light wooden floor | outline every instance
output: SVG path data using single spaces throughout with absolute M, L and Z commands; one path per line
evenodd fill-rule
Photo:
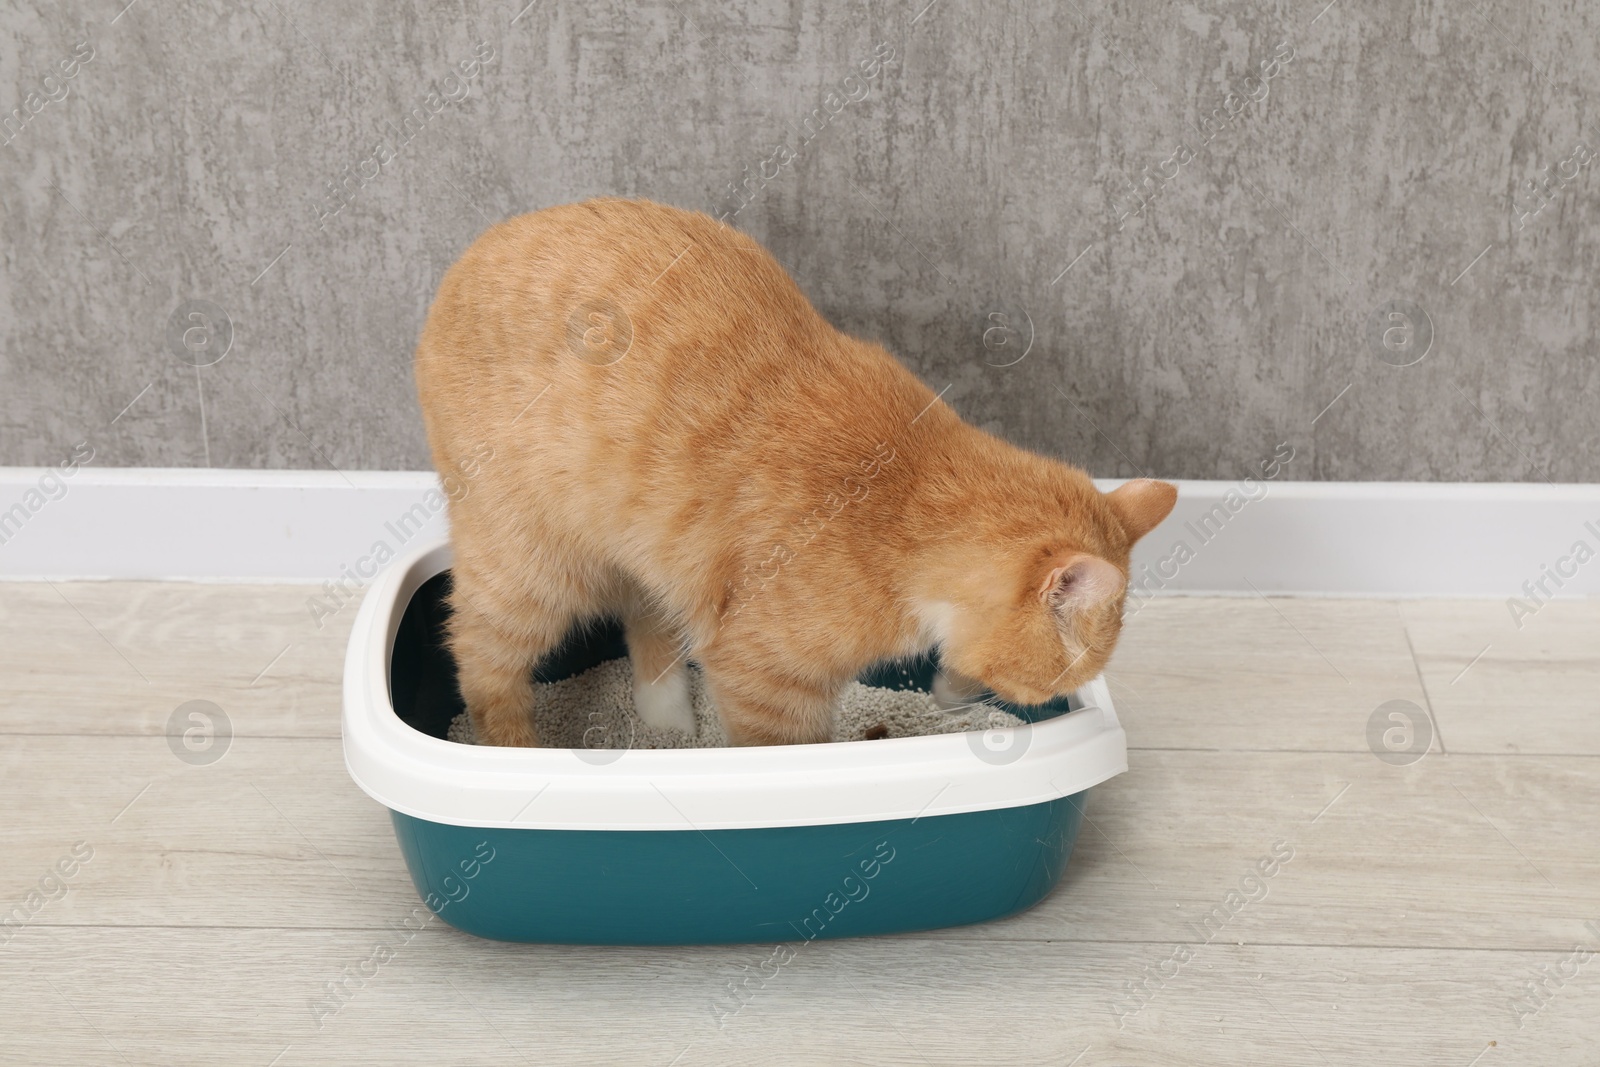
M 491 944 L 430 923 L 319 1026 L 312 1003 L 417 904 L 384 813 L 346 777 L 339 744 L 339 666 L 352 607 L 317 629 L 304 606 L 307 588 L 117 583 L 0 585 L 0 907 L 28 909 L 29 894 L 80 841 L 93 857 L 0 948 L 0 1062 L 291 1066 L 303 1064 L 1037 1064 L 1072 1065 L 1293 1064 L 1592 1065 L 1600 1062 L 1600 954 L 1600 847 L 1600 604 L 1549 604 L 1517 632 L 1503 603 L 1173 599 L 1152 602 L 1133 618 L 1109 676 L 1130 741 L 1130 772 L 1094 792 L 1087 828 L 1063 885 L 1038 908 L 1006 922 L 920 935 L 810 945 L 721 1029 L 712 1013 L 727 984 L 766 958 L 771 946 L 636 950 Z M 1409 767 L 1387 764 L 1368 749 L 1368 717 L 1395 698 L 1430 707 L 1438 727 L 1432 751 Z M 215 701 L 229 715 L 235 736 L 219 762 L 195 766 L 175 758 L 163 733 L 174 708 L 194 698 Z M 1188 923 L 1226 898 L 1278 841 L 1295 854 L 1217 940 L 1198 945 Z M 1136 1015 L 1129 984 L 1161 972 Z M 1540 979 L 1540 999 L 1513 1006 Z

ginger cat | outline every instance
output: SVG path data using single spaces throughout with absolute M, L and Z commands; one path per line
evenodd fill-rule
M 612 613 L 623 619 L 640 717 L 653 726 L 692 730 L 685 660 L 698 661 L 734 744 L 792 744 L 830 741 L 837 693 L 870 663 L 939 647 L 945 676 L 937 691 L 951 699 L 984 685 L 1009 701 L 1034 704 L 1073 690 L 1100 671 L 1119 636 L 1130 546 L 1169 514 L 1177 495 L 1169 483 L 1138 479 L 1102 495 L 1080 469 L 1024 451 L 968 425 L 880 346 L 843 335 L 823 320 L 778 262 L 751 238 L 707 216 L 643 201 L 600 199 L 515 217 L 483 234 L 445 275 L 421 336 L 414 367 L 430 445 L 440 475 L 477 469 L 448 507 L 455 554 L 449 635 L 463 697 L 482 743 L 533 746 L 531 667 L 579 620 Z

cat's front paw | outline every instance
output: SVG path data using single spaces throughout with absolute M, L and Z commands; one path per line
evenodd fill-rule
M 634 706 L 641 720 L 653 728 L 674 730 L 692 736 L 697 732 L 689 689 L 687 672 L 679 668 L 656 681 L 636 680 L 634 684 Z

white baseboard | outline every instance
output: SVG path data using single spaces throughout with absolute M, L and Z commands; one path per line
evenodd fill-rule
M 0 579 L 145 579 L 265 582 L 320 582 L 340 579 L 342 568 L 356 568 L 380 541 L 393 553 L 422 531 L 437 533 L 446 528 L 438 479 L 432 472 L 352 472 L 80 467 L 72 476 L 59 478 L 66 491 L 33 512 L 18 531 L 7 520 L 10 507 L 51 470 L 47 468 L 0 468 L 0 540 Z
M 1527 597 L 1531 587 L 1543 599 L 1600 595 L 1600 485 L 1266 482 L 1179 481 L 1180 500 L 1172 516 L 1142 542 L 1134 556 L 1133 595 L 1217 593 L 1401 597 Z M 368 581 L 376 558 L 397 551 L 420 533 L 444 529 L 443 498 L 432 472 L 348 472 L 187 469 L 101 469 L 79 466 L 70 476 L 47 468 L 0 468 L 0 579 L 120 579 L 270 582 Z

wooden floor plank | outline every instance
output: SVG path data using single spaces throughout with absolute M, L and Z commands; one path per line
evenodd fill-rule
M 59 897 L 41 905 L 0 946 L 0 1062 L 259 1064 L 791 1063 L 1128 1065 L 1397 1063 L 1591 1065 L 1600 1030 L 1600 974 L 1591 958 L 1570 978 L 1574 947 L 1600 948 L 1600 605 L 1549 603 L 1517 630 L 1499 603 L 1168 598 L 1149 602 L 1132 619 L 1108 674 L 1130 737 L 1130 771 L 1094 791 L 1087 824 L 1062 886 L 1034 910 L 1001 922 L 918 935 L 808 945 L 720 1026 L 729 984 L 757 975 L 774 946 L 631 949 L 496 945 L 459 934 L 434 919 L 402 939 L 402 919 L 424 923 L 386 814 L 348 779 L 338 737 L 340 667 L 353 605 L 317 629 L 305 607 L 308 587 L 114 583 L 0 584 L 0 906 L 24 905 L 61 858 L 92 848 Z M 213 700 L 228 713 L 233 734 L 216 763 L 180 758 L 165 735 L 172 710 L 188 699 Z M 1387 761 L 1368 731 L 1374 712 L 1391 699 L 1431 708 L 1437 733 L 1426 752 Z M 1244 880 L 1276 845 L 1295 854 L 1257 888 Z M 376 970 L 365 964 L 381 941 L 395 956 Z
M 225 711 L 237 732 L 265 736 L 339 736 L 341 662 L 356 608 L 353 604 L 316 625 L 304 602 L 316 587 L 139 582 L 0 582 L 0 733 L 163 734 L 176 707 L 193 699 L 211 700 Z
M 1129 620 L 1106 674 L 1131 747 L 1173 747 L 1230 750 L 1288 750 L 1359 751 L 1365 748 L 1367 719 L 1381 703 L 1399 698 L 1426 704 L 1396 601 L 1168 597 L 1147 601 Z
M 1374 1063 L 1503 1064 L 1586 1067 L 1593 1063 L 1592 1020 L 1600 1014 L 1600 985 L 1582 973 L 1534 1009 L 1514 1010 L 1525 983 L 1569 954 L 1551 953 L 1230 946 L 1192 960 L 1134 1001 L 1127 985 L 1165 957 L 1148 945 L 1060 944 L 1015 945 L 886 939 L 807 944 L 773 974 L 766 946 L 624 949 L 490 945 L 436 926 L 404 940 L 389 934 L 387 962 L 369 965 L 380 939 L 346 932 L 56 929 L 31 939 L 29 967 L 13 953 L 0 957 L 0 1009 L 7 1021 L 7 1061 L 200 1065 L 415 1064 L 885 1064 L 1193 1065 Z M 729 994 L 753 973 L 744 995 Z
M 1404 603 L 1402 610 L 1446 745 L 1457 751 L 1600 754 L 1600 601 L 1551 601 L 1516 620 L 1503 601 L 1420 602 Z
M 1296 850 L 1258 901 L 1230 921 L 1227 938 L 1254 943 L 1553 949 L 1565 944 L 1586 918 L 1600 917 L 1600 853 L 1592 831 L 1600 816 L 1600 758 L 1429 756 L 1409 767 L 1391 767 L 1370 754 L 1147 752 L 1132 753 L 1130 770 L 1092 793 L 1080 846 L 1061 888 L 1038 908 L 1004 922 L 934 935 L 945 938 L 1181 941 L 1281 840 Z M 66 898 L 41 911 L 37 923 L 135 925 L 191 922 L 219 926 L 377 926 L 415 901 L 385 811 L 351 783 L 334 740 L 237 738 L 221 761 L 198 768 L 179 761 L 162 738 L 15 737 L 6 742 L 0 797 L 14 821 L 4 833 L 9 866 L 0 873 L 0 900 L 24 896 L 29 885 L 81 839 L 96 850 Z M 74 772 L 84 765 L 109 769 L 88 778 Z

